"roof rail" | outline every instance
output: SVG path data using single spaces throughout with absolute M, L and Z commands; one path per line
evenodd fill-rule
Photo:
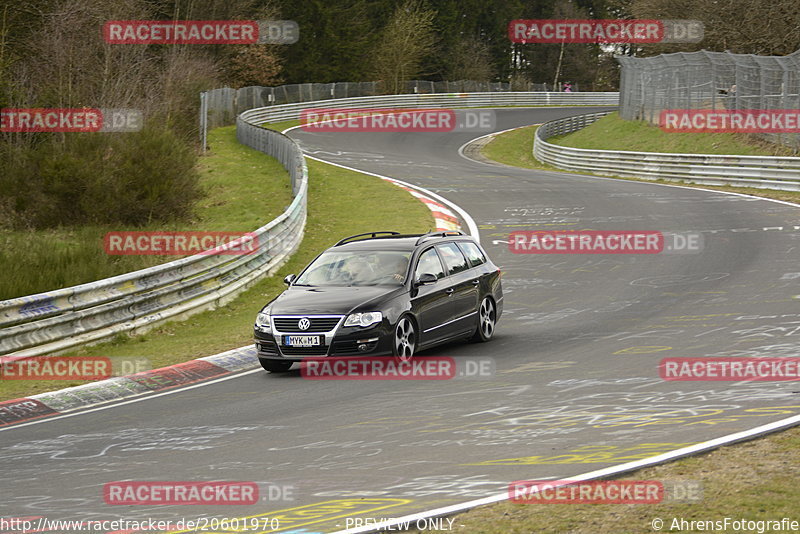
M 451 231 L 442 231 L 430 232 L 421 236 L 414 245 L 417 246 L 425 240 L 429 238 L 439 237 L 462 236 L 467 235 L 462 232 L 458 230 L 453 230 Z
M 393 236 L 400 235 L 400 232 L 390 231 L 379 231 L 377 232 L 371 232 L 359 234 L 347 237 L 343 239 L 338 242 L 333 246 L 339 246 L 353 241 L 360 240 L 356 238 L 362 238 L 369 235 L 366 239 L 370 239 L 375 238 L 379 235 L 384 235 Z

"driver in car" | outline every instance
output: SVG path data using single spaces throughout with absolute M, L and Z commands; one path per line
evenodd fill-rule
M 387 257 L 383 257 L 381 263 L 381 280 L 396 282 L 403 282 L 408 265 L 408 259 L 401 255 L 394 254 Z

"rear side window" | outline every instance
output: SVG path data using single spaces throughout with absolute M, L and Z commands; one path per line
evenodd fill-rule
M 461 272 L 468 269 L 469 267 L 467 260 L 462 252 L 454 242 L 438 245 L 436 247 L 442 255 L 449 274 L 453 274 Z
M 444 270 L 438 255 L 435 250 L 436 249 L 431 248 L 422 253 L 419 259 L 415 273 L 415 279 L 417 279 L 423 274 L 434 274 L 438 280 L 444 277 Z
M 485 263 L 486 259 L 480 248 L 475 243 L 464 241 L 462 242 L 458 242 L 459 247 L 461 248 L 468 260 L 470 267 L 475 267 Z

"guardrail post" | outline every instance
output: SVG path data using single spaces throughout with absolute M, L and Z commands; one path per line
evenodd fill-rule
M 205 153 L 207 146 L 207 133 L 208 111 L 208 92 L 200 92 L 200 122 L 199 126 L 200 130 L 200 139 L 202 152 Z

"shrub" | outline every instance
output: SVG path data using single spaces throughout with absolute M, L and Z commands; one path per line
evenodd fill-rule
M 8 227 L 37 229 L 88 224 L 118 224 L 134 226 L 185 219 L 191 216 L 195 202 L 201 197 L 195 153 L 187 144 L 166 128 L 151 123 L 140 132 L 111 134 L 93 133 L 77 133 L 44 137 L 35 144 L 6 144 L 0 151 L 0 206 L 6 215 L 0 223 Z

